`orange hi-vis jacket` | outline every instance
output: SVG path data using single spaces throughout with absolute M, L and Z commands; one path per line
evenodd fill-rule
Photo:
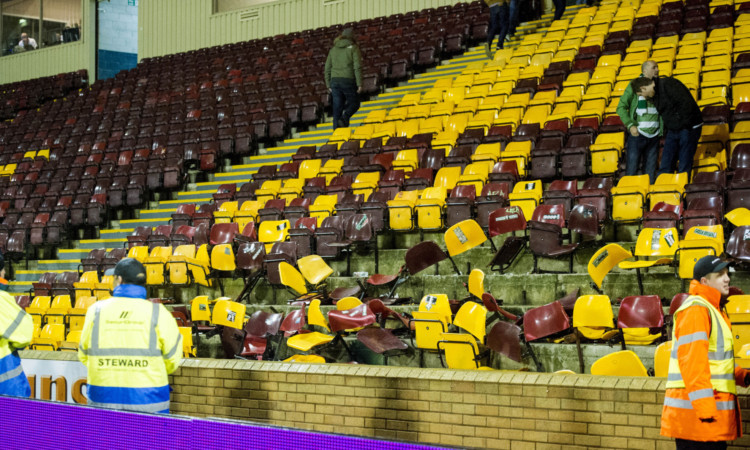
M 746 386 L 744 378 L 749 372 L 733 364 L 734 347 L 724 348 L 728 356 L 731 351 L 732 365 L 725 365 L 727 374 L 716 374 L 717 368 L 722 366 L 719 356 L 714 356 L 714 373 L 712 377 L 710 358 L 710 346 L 715 347 L 722 338 L 721 330 L 712 330 L 712 320 L 723 320 L 731 328 L 727 314 L 720 309 L 721 292 L 692 280 L 689 292 L 692 296 L 699 296 L 713 306 L 714 310 L 699 304 L 682 308 L 675 314 L 672 340 L 674 344 L 672 356 L 678 362 L 679 374 L 670 374 L 662 413 L 661 434 L 670 437 L 696 441 L 731 441 L 742 436 L 740 412 L 736 397 L 734 385 Z M 673 377 L 684 381 L 684 388 L 675 388 Z M 700 419 L 714 418 L 713 422 L 705 422 Z M 727 342 L 731 343 L 732 335 Z

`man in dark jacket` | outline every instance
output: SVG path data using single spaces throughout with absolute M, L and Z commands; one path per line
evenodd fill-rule
M 665 134 L 665 140 L 660 167 L 657 174 L 673 173 L 679 159 L 678 173 L 687 172 L 689 177 L 692 170 L 693 160 L 701 134 L 703 124 L 701 110 L 687 87 L 677 79 L 670 77 L 662 77 L 641 87 L 639 94 L 648 99 L 652 98 L 663 123 Z
M 325 82 L 332 95 L 333 123 L 333 129 L 340 127 L 348 127 L 350 118 L 359 109 L 359 101 L 358 94 L 361 90 L 362 80 L 362 68 L 360 51 L 357 45 L 351 28 L 347 28 L 342 31 L 341 35 L 334 40 L 334 44 L 328 55 L 325 66 Z

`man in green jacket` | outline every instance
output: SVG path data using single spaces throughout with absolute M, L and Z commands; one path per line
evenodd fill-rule
M 644 166 L 643 173 L 649 174 L 650 184 L 655 182 L 658 163 L 659 144 L 663 129 L 662 120 L 657 111 L 652 99 L 647 99 L 637 94 L 633 87 L 634 79 L 627 87 L 620 98 L 616 111 L 623 123 L 628 133 L 626 164 L 626 175 L 635 175 L 639 173 L 640 166 Z M 641 78 L 656 79 L 659 75 L 658 66 L 656 62 L 650 60 L 643 63 Z
M 333 122 L 333 129 L 340 127 L 348 127 L 350 119 L 359 107 L 359 100 L 358 95 L 361 90 L 362 82 L 362 73 L 361 54 L 358 46 L 354 38 L 352 28 L 347 28 L 342 31 L 341 35 L 334 40 L 334 44 L 328 55 L 325 66 L 325 79 L 326 85 L 332 96 Z

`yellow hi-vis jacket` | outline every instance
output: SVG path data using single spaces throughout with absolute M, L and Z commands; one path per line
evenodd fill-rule
M 31 393 L 30 386 L 21 366 L 21 361 L 16 350 L 27 346 L 31 342 L 33 333 L 33 322 L 30 316 L 21 308 L 17 305 L 14 298 L 4 291 L 0 291 L 0 395 L 10 395 L 24 397 L 29 397 Z
M 673 334 L 673 349 L 671 355 L 661 423 L 661 435 L 695 441 L 727 441 L 736 439 L 742 435 L 740 413 L 736 398 L 736 384 L 743 386 L 747 371 L 735 366 L 731 325 L 725 313 L 719 309 L 721 296 L 718 290 L 693 281 L 690 287 L 690 296 L 675 314 Z
M 78 354 L 81 362 L 88 367 L 88 405 L 141 412 L 169 412 L 170 389 L 168 383 L 168 374 L 176 370 L 182 358 L 182 339 L 175 320 L 163 305 L 140 298 L 126 297 L 115 297 L 95 303 L 88 309 L 81 335 Z M 115 290 L 115 295 L 126 295 L 140 286 L 122 285 Z

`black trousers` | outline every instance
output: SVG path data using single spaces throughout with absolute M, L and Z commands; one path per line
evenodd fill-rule
M 681 439 L 676 439 L 676 450 L 727 450 L 727 442 L 725 441 L 701 442 L 699 441 L 693 441 Z

